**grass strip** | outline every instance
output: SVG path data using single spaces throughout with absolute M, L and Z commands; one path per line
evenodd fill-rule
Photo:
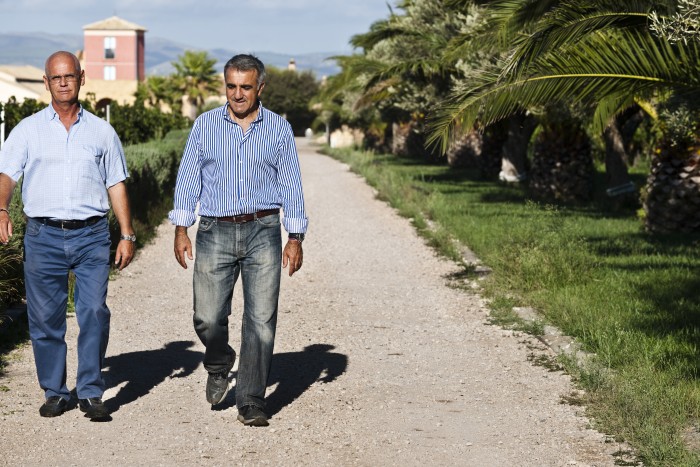
M 582 369 L 570 360 L 565 366 L 584 394 L 579 400 L 597 429 L 629 442 L 644 465 L 677 466 L 700 466 L 700 397 L 698 345 L 700 341 L 700 260 L 698 235 L 652 236 L 645 233 L 634 209 L 614 209 L 604 196 L 587 206 L 546 205 L 530 200 L 526 188 L 481 180 L 476 170 L 453 170 L 447 166 L 347 149 L 326 149 L 327 154 L 347 164 L 377 190 L 379 198 L 392 204 L 402 216 L 408 217 L 428 242 L 450 258 L 461 260 L 451 238 L 469 247 L 493 272 L 484 280 L 482 293 L 492 301 L 494 318 L 505 324 L 514 305 L 535 307 L 545 321 L 578 340 L 584 350 L 594 354 L 593 363 Z M 638 186 L 643 185 L 644 173 L 635 174 Z

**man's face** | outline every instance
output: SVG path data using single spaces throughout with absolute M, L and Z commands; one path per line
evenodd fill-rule
M 244 71 L 233 69 L 229 69 L 226 73 L 225 77 L 227 101 L 234 114 L 239 118 L 244 118 L 254 111 L 256 107 L 258 99 L 262 92 L 265 82 L 258 87 L 257 82 L 257 71 L 253 70 Z
M 48 74 L 44 76 L 44 80 L 46 88 L 50 93 L 54 102 L 61 104 L 71 104 L 77 102 L 80 88 L 84 83 L 84 72 L 77 69 L 74 61 L 68 56 L 59 55 L 55 57 L 49 62 L 46 70 Z

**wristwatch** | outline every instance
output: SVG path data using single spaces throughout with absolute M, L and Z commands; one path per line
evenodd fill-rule
M 130 234 L 132 235 L 121 235 L 120 238 L 122 240 L 127 240 L 132 242 L 136 242 L 136 235 L 134 234 Z
M 304 233 L 289 233 L 288 236 L 288 240 L 294 240 L 300 242 L 298 243 L 302 243 L 304 241 L 305 235 Z

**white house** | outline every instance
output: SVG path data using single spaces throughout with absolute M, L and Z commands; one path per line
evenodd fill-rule
M 49 102 L 49 95 L 45 88 L 43 80 L 43 70 L 29 65 L 0 65 L 0 102 L 7 102 L 13 95 L 19 103 L 28 98 Z

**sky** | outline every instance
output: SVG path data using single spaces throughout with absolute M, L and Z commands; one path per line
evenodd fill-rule
M 115 15 L 147 29 L 146 44 L 149 37 L 165 38 L 193 48 L 206 49 L 222 48 L 242 52 L 274 52 L 292 54 L 320 52 L 352 52 L 349 40 L 353 35 L 368 32 L 371 23 L 389 17 L 389 5 L 395 6 L 397 0 L 120 0 L 0 0 L 0 33 L 28 33 L 73 34 L 82 36 L 83 26 Z

